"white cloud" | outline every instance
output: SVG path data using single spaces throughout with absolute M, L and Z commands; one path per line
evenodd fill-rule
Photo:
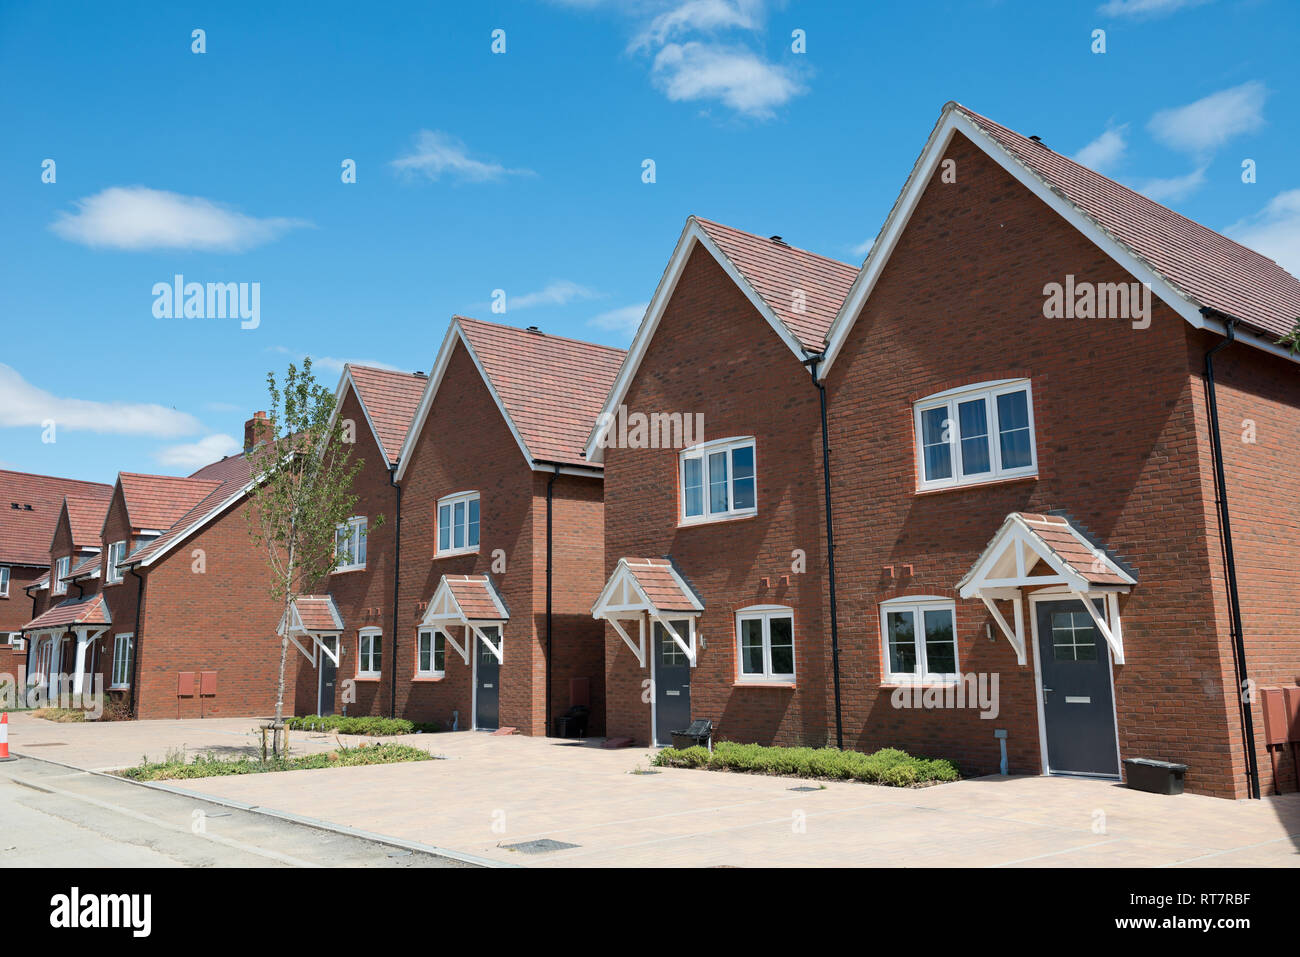
M 1279 193 L 1258 213 L 1237 222 L 1225 230 L 1226 235 L 1238 242 L 1271 258 L 1295 276 L 1300 277 L 1300 188 Z
M 1256 130 L 1264 124 L 1262 112 L 1268 92 L 1263 83 L 1251 81 L 1210 95 L 1184 106 L 1158 112 L 1149 120 L 1148 129 L 1155 138 L 1171 148 L 1194 153 L 1203 153 L 1218 147 L 1234 136 Z
M 207 199 L 137 186 L 107 188 L 99 193 L 76 201 L 77 212 L 61 212 L 50 228 L 62 238 L 89 246 L 133 250 L 162 248 L 240 251 L 275 240 L 291 229 L 311 225 L 308 221 L 280 217 L 260 218 L 249 216 Z
M 404 371 L 395 366 L 375 359 L 341 358 L 326 356 L 311 355 L 313 372 L 325 371 L 341 376 L 344 366 L 348 364 L 364 366 L 392 371 Z M 290 356 L 295 363 L 300 364 L 309 354 L 292 350 L 284 346 L 271 346 L 268 351 Z
M 602 329 L 630 334 L 635 333 L 648 307 L 648 302 L 645 302 L 613 309 L 603 312 L 593 317 L 588 321 L 588 325 Z
M 761 4 L 752 0 L 686 0 L 656 15 L 638 34 L 629 46 L 629 50 L 639 50 L 661 45 L 675 37 L 692 32 L 711 32 L 729 28 L 755 30 L 761 26 Z
M 1168 15 L 1182 9 L 1203 5 L 1211 0 L 1109 0 L 1097 9 L 1103 15 L 1140 18 L 1153 18 Z
M 877 237 L 873 237 L 852 247 L 851 252 L 853 256 L 859 259 L 865 258 L 875 243 Z
M 666 44 L 656 55 L 652 69 L 653 82 L 673 101 L 718 100 L 738 112 L 760 118 L 770 116 L 774 108 L 787 102 L 805 89 L 788 68 L 769 62 L 746 48 L 696 42 Z
M 506 305 L 508 310 L 523 309 L 539 305 L 565 305 L 572 301 L 597 298 L 601 295 L 593 290 L 568 280 L 559 280 L 550 283 L 540 290 L 522 295 L 507 298 Z
M 177 467 L 192 471 L 241 450 L 242 442 L 228 435 L 222 434 L 212 434 L 192 443 L 179 444 L 166 447 L 155 453 L 154 458 L 164 466 Z
M 1165 178 L 1153 178 L 1141 182 L 1135 187 L 1136 191 L 1155 201 L 1163 203 L 1183 199 L 1201 186 L 1205 180 L 1205 167 L 1201 167 L 1185 175 Z
M 1125 132 L 1127 128 L 1127 124 L 1114 128 L 1108 129 L 1080 150 L 1072 157 L 1075 162 L 1100 172 L 1105 172 L 1114 168 L 1122 157 L 1126 149 Z
M 451 178 L 473 182 L 489 182 L 516 175 L 536 175 L 532 170 L 508 168 L 496 162 L 471 157 L 465 145 L 458 139 L 442 131 L 422 130 L 416 134 L 413 151 L 392 161 L 389 165 L 406 174 L 419 174 L 436 181 L 445 174 Z
M 13 367 L 0 363 L 0 426 L 43 428 L 46 420 L 53 420 L 57 429 L 84 431 L 108 434 L 139 435 L 168 438 L 190 435 L 200 431 L 202 426 L 193 416 L 161 405 L 75 399 L 56 396 L 28 382 Z

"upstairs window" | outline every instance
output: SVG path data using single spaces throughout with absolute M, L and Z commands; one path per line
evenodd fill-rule
M 755 440 L 751 437 L 720 440 L 693 447 L 682 452 L 680 458 L 681 515 L 683 524 L 752 515 L 756 513 Z
M 127 542 L 123 541 L 111 543 L 108 549 L 106 572 L 106 583 L 117 583 L 122 581 L 123 576 L 120 566 L 126 557 Z
M 480 517 L 480 497 L 478 492 L 464 492 L 439 499 L 437 518 L 437 555 L 449 555 L 476 552 L 479 545 Z
M 64 578 L 68 573 L 70 569 L 70 556 L 66 556 L 56 559 L 56 560 L 50 583 L 51 591 L 52 595 L 59 595 L 66 594 L 67 588 Z
M 367 519 L 363 517 L 354 517 L 336 527 L 336 553 L 337 563 L 334 571 L 345 571 L 364 568 L 366 564 L 366 551 Z
M 957 486 L 1037 474 L 1031 391 L 1027 379 L 987 384 L 942 393 L 922 400 L 915 405 L 916 446 L 918 451 L 918 488 L 922 490 Z
M 10 568 L 7 566 L 0 566 L 0 597 L 8 598 L 10 585 Z

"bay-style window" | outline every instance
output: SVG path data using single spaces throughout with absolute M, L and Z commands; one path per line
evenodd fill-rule
M 918 467 L 918 488 L 922 490 L 950 487 L 1037 474 L 1031 390 L 1028 380 L 1010 380 L 951 390 L 916 402 L 914 413 Z
M 683 524 L 753 515 L 757 512 L 756 496 L 755 441 L 752 437 L 719 440 L 695 446 L 682 452 L 680 458 L 681 515 Z
M 463 492 L 441 498 L 438 503 L 437 516 L 437 555 L 449 555 L 476 552 L 479 546 L 480 528 L 480 496 L 478 492 Z
M 884 650 L 886 683 L 923 682 L 946 682 L 956 680 L 958 676 L 954 601 L 940 597 L 909 597 L 888 600 L 880 605 L 880 615 Z

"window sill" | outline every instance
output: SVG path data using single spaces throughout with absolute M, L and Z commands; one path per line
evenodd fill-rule
M 340 574 L 366 570 L 366 565 L 353 565 L 351 566 L 343 566 L 336 568 L 329 574 Z
M 437 683 L 445 680 L 445 674 L 439 674 L 417 675 L 411 679 L 413 683 Z
M 956 686 L 961 683 L 959 678 L 948 678 L 932 677 L 930 678 L 919 678 L 914 680 L 898 679 L 891 679 L 882 681 L 879 687 L 883 690 L 891 690 L 899 688 L 943 688 Z
M 740 521 L 756 518 L 758 513 L 756 511 L 717 517 L 684 519 L 678 522 L 677 528 L 688 528 L 700 526 L 708 526 Z
M 436 551 L 431 559 L 435 561 L 443 559 L 458 557 L 466 555 L 475 555 L 479 554 L 479 547 L 465 549 L 442 551 Z
M 748 680 L 742 679 L 734 682 L 732 687 L 741 688 L 777 688 L 790 690 L 797 687 L 796 682 L 792 681 L 776 680 Z
M 978 482 L 957 484 L 931 488 L 915 488 L 914 493 L 917 497 L 985 488 L 1022 482 L 1036 482 L 1040 476 L 1036 473 L 1029 475 L 1018 475 Z
M 380 681 L 382 676 L 376 672 L 371 674 L 358 674 L 354 676 L 354 680 L 358 681 L 375 682 Z
M 130 691 L 130 685 L 111 685 L 106 689 L 109 691 Z

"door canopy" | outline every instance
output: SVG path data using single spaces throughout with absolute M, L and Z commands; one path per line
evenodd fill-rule
M 1016 652 L 1019 664 L 1026 664 L 1023 618 L 1023 602 L 1026 591 L 1047 588 L 1082 602 L 1110 647 L 1116 664 L 1125 663 L 1117 595 L 1128 592 L 1138 579 L 1061 514 L 1010 513 L 979 559 L 957 586 L 961 598 L 981 598 Z M 1014 623 L 1009 623 L 995 603 L 999 600 L 1011 600 Z M 1103 612 L 1097 611 L 1094 601 L 1103 601 Z
M 340 613 L 331 595 L 302 595 L 293 601 L 277 628 L 277 634 L 287 637 L 311 662 L 314 668 L 318 663 L 320 653 L 326 655 L 337 667 L 339 663 L 337 644 L 332 647 L 320 639 L 341 634 L 344 626 Z M 310 643 L 310 650 L 301 643 L 300 638 Z
M 499 664 L 503 661 L 501 637 L 494 643 L 482 629 L 486 626 L 500 626 L 499 636 L 504 632 L 504 625 L 509 619 L 508 609 L 496 588 L 487 576 L 453 576 L 443 575 L 420 623 L 422 627 L 435 628 L 442 632 L 451 646 L 460 654 L 466 665 L 470 663 L 470 635 L 476 636 L 492 653 Z M 457 642 L 452 632 L 454 628 L 464 628 L 466 640 L 463 645 Z
M 674 627 L 670 619 L 693 618 L 703 612 L 704 605 L 670 561 L 663 559 L 622 558 L 608 580 L 592 610 L 593 618 L 607 620 L 636 656 L 641 668 L 646 667 L 646 636 L 648 626 L 658 623 L 686 655 L 691 666 L 696 664 L 695 628 L 691 627 L 685 637 Z M 632 620 L 637 623 L 638 639 L 634 642 L 624 625 Z

